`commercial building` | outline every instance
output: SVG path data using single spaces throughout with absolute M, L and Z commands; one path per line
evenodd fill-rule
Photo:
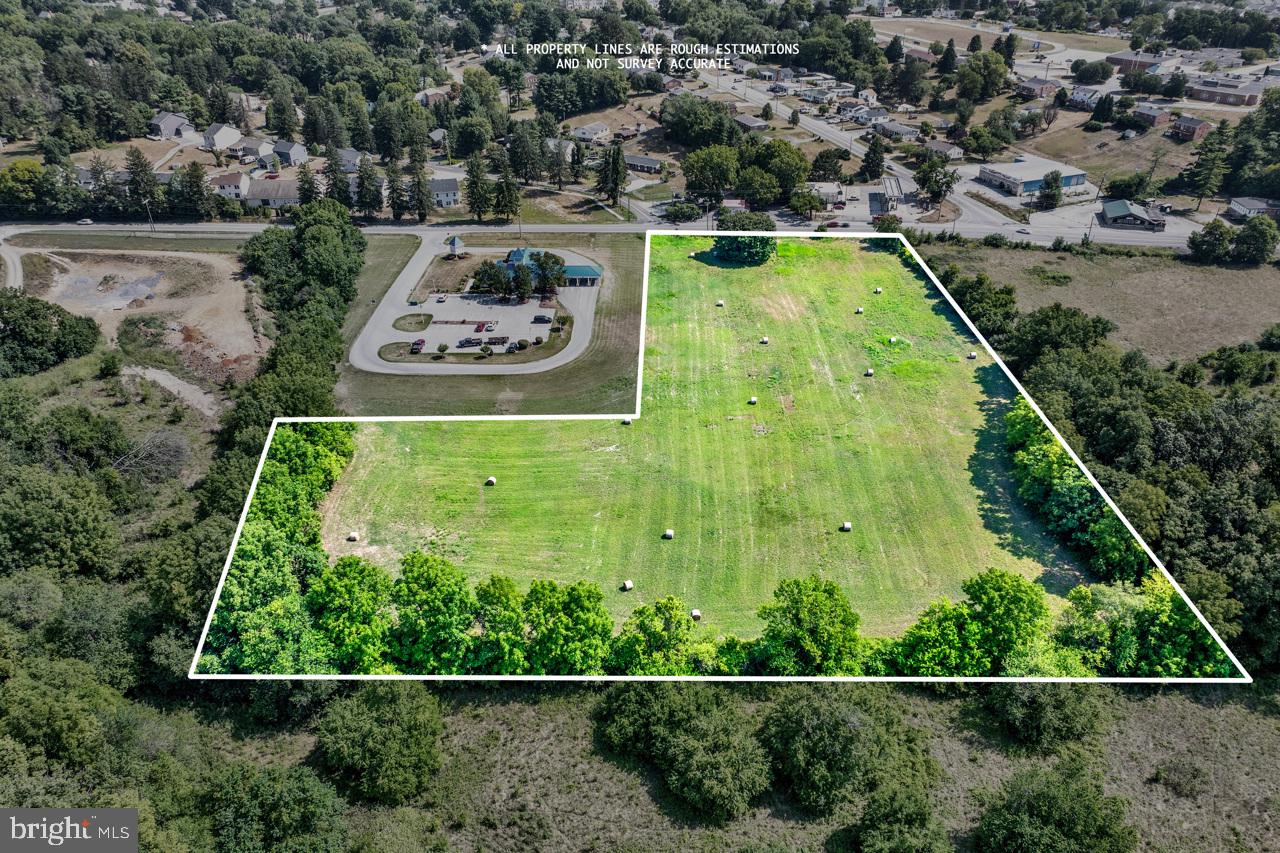
M 1055 171 L 1061 173 L 1060 186 L 1064 189 L 1083 186 L 1088 179 L 1085 172 L 1070 165 L 1038 157 L 1023 156 L 1011 163 L 998 163 L 982 165 L 977 179 L 1017 197 L 1037 193 L 1041 189 L 1045 175 Z

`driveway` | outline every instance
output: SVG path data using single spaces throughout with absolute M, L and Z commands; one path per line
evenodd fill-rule
M 423 332 L 405 332 L 394 329 L 394 321 L 407 313 L 431 313 L 435 304 L 431 299 L 419 306 L 409 306 L 409 297 L 433 260 L 447 251 L 440 243 L 429 243 L 425 239 L 384 296 L 355 341 L 348 356 L 349 365 L 357 369 L 373 373 L 401 375 L 512 375 L 541 373 L 568 364 L 584 352 L 590 342 L 595 316 L 595 310 L 600 288 L 613 286 L 612 272 L 605 266 L 601 284 L 595 287 L 565 287 L 560 290 L 559 302 L 574 319 L 572 336 L 565 348 L 541 360 L 503 365 L 500 358 L 472 364 L 424 362 L 388 362 L 379 357 L 379 349 L 390 343 L 409 343 L 428 336 Z M 591 262 L 588 258 L 570 251 L 555 249 L 569 264 Z M 452 325 L 448 334 L 450 345 L 470 333 L 470 328 Z M 446 305 L 455 306 L 464 303 L 461 296 L 450 294 Z M 466 300 L 480 312 L 485 310 L 484 305 Z M 503 334 L 508 331 L 504 328 L 490 334 Z M 543 312 L 530 309 L 530 314 Z

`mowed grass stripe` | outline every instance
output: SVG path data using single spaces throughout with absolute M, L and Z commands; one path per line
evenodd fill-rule
M 358 552 L 390 567 L 410 547 L 429 547 L 455 560 L 474 580 L 502 572 L 526 586 L 534 578 L 597 581 L 619 622 L 636 606 L 673 593 L 702 611 L 708 631 L 753 636 L 761 629 L 756 613 L 781 580 L 818 572 L 846 589 L 869 634 L 896 635 L 941 594 L 959 598 L 962 580 L 994 564 L 1038 579 L 1045 565 L 1074 572 L 1019 512 L 988 525 L 981 499 L 995 487 L 1014 492 L 1002 462 L 974 455 L 981 435 L 990 443 L 1002 406 L 987 399 L 983 381 L 1006 399 L 1015 393 L 1005 379 L 992 380 L 990 361 L 963 358 L 975 345 L 927 282 L 906 269 L 894 254 L 863 250 L 856 241 L 782 239 L 778 257 L 758 269 L 721 268 L 708 263 L 709 238 L 653 238 L 641 416 L 630 425 L 606 421 L 403 423 L 369 425 L 360 431 L 356 457 L 326 506 L 326 541 L 334 556 Z M 368 530 L 361 543 L 341 541 L 349 529 Z M 624 578 L 637 584 L 630 594 L 618 590 Z M 676 530 L 673 542 L 660 539 L 666 527 Z M 853 521 L 852 533 L 837 530 L 844 520 Z

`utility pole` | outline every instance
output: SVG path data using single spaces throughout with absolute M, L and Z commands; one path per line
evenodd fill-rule
M 143 199 L 144 207 L 147 213 L 151 233 L 155 233 L 156 230 L 150 209 L 150 199 Z

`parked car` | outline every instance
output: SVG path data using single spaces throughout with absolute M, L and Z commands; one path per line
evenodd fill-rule
M 497 325 L 497 321 L 493 321 L 486 324 L 484 330 L 486 332 L 490 332 L 494 331 Z
M 436 301 L 437 303 L 441 303 L 445 302 L 447 297 L 445 297 L 447 296 L 442 294 L 437 297 Z
M 542 324 L 549 324 L 553 321 L 551 316 L 539 314 L 533 318 L 533 323 Z
M 458 344 L 458 348 L 466 348 L 480 346 L 482 342 L 481 338 L 468 337 L 460 340 Z
M 409 350 L 411 354 L 420 354 L 425 346 L 426 342 L 425 339 L 418 339 L 413 341 Z

